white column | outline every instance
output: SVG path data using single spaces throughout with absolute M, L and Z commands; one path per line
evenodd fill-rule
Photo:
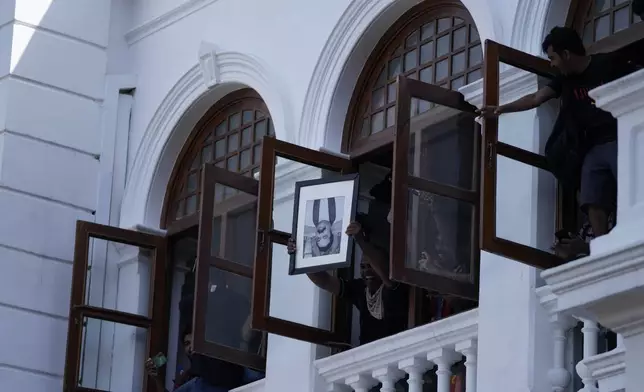
M 373 371 L 372 376 L 382 384 L 380 392 L 395 392 L 395 383 L 399 380 L 404 377 L 404 372 L 398 369 L 391 367 L 385 367 Z
M 428 361 L 437 365 L 437 392 L 449 392 L 450 390 L 451 366 L 460 360 L 462 356 L 454 351 L 454 350 L 442 348 L 428 353 L 427 357 Z
M 583 325 L 582 329 L 583 337 L 583 360 L 596 356 L 598 351 L 597 347 L 598 335 L 599 329 L 597 323 L 591 320 L 586 319 L 582 319 Z M 581 391 L 586 392 L 593 392 L 597 391 L 594 378 L 593 378 L 591 373 L 584 364 L 581 362 L 576 365 L 576 370 L 584 385 Z
M 359 374 L 354 376 L 348 377 L 344 382 L 351 387 L 356 392 L 368 392 L 373 386 L 377 385 L 378 381 L 369 376 Z
M 407 392 L 422 392 L 424 382 L 423 377 L 424 373 L 430 368 L 431 368 L 431 364 L 427 360 L 419 358 L 408 358 L 410 359 L 403 360 L 399 362 L 399 368 L 407 373 L 409 377 L 408 379 L 409 391 Z
M 466 358 L 465 365 L 466 369 L 465 382 L 465 392 L 476 392 L 477 362 L 477 340 L 472 340 L 467 341 L 456 344 L 455 348 L 457 352 L 461 353 Z
M 566 333 L 570 327 L 575 326 L 576 320 L 570 317 L 564 316 L 560 314 L 554 314 L 551 318 L 553 329 L 553 339 L 554 343 L 553 358 L 553 366 L 548 372 L 548 379 L 551 383 L 553 392 L 561 392 L 565 391 L 569 384 L 571 379 L 571 373 L 565 368 L 566 340 Z

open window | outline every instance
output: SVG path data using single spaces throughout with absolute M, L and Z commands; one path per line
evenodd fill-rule
M 66 357 L 65 361 L 64 390 L 68 392 L 81 391 L 97 391 L 144 390 L 147 380 L 144 374 L 144 359 L 165 351 L 167 344 L 165 333 L 167 320 L 166 309 L 166 252 L 167 243 L 165 237 L 82 221 L 77 221 Z M 131 295 L 121 299 L 117 294 L 116 301 L 109 301 L 101 297 L 98 301 L 93 294 L 95 285 L 100 284 L 100 276 L 92 276 L 101 271 L 116 271 L 120 283 L 138 291 L 134 297 L 143 299 L 136 302 Z M 101 336 L 106 336 L 111 340 L 107 346 L 101 344 Z M 110 369 L 110 374 L 97 375 L 97 369 Z M 119 369 L 117 377 L 112 377 L 112 369 Z M 102 362 L 112 360 L 112 364 Z
M 252 282 L 255 250 L 252 245 L 255 239 L 258 186 L 256 179 L 229 171 L 210 163 L 203 166 L 201 185 L 201 199 L 195 286 L 193 321 L 193 350 L 198 353 L 259 370 L 265 369 L 265 356 L 266 340 L 264 334 L 252 330 L 250 326 Z
M 520 207 L 521 200 L 499 209 L 498 189 L 498 179 L 505 174 L 532 176 L 537 181 L 545 181 L 555 184 L 554 178 L 550 173 L 544 156 L 537 151 L 529 151 L 509 142 L 512 132 L 532 132 L 531 124 L 522 123 L 513 125 L 513 129 L 503 134 L 508 138 L 501 142 L 498 118 L 484 118 L 481 200 L 482 205 L 481 232 L 481 248 L 486 251 L 540 268 L 545 269 L 563 264 L 563 260 L 554 255 L 549 248 L 551 242 L 546 244 L 524 243 L 509 238 L 514 233 L 506 232 L 499 232 L 497 225 L 497 217 L 503 213 L 509 214 Z M 501 63 L 507 68 L 512 67 L 547 78 L 555 77 L 548 61 L 488 40 L 485 47 L 484 106 L 495 106 L 499 105 Z M 551 231 L 550 242 L 554 238 L 555 224 L 546 229 Z M 544 212 L 534 219 L 544 218 Z M 553 196 L 556 192 L 553 185 L 551 188 Z
M 343 321 L 343 317 L 349 317 L 341 309 L 340 304 L 328 293 L 320 293 L 325 298 L 320 303 L 327 303 L 329 307 L 321 306 L 320 312 L 327 312 L 319 319 L 329 319 L 329 322 L 312 323 L 308 325 L 297 320 L 289 320 L 284 309 L 271 309 L 271 305 L 286 304 L 296 300 L 292 298 L 281 297 L 277 300 L 271 301 L 271 275 L 276 271 L 288 272 L 289 257 L 287 253 L 287 245 L 292 225 L 291 214 L 294 206 L 280 202 L 283 191 L 276 182 L 276 171 L 287 171 L 281 174 L 280 179 L 295 176 L 302 179 L 311 179 L 346 174 L 355 171 L 351 161 L 341 157 L 305 148 L 269 137 L 265 137 L 263 143 L 260 179 L 257 225 L 257 245 L 253 284 L 252 328 L 296 339 L 330 346 L 345 347 L 349 342 L 349 334 L 345 327 L 349 324 Z M 293 296 L 297 295 L 298 285 L 313 284 L 304 276 L 288 276 L 288 284 L 293 284 Z
M 393 187 L 393 213 L 390 266 L 391 276 L 395 280 L 447 294 L 473 299 L 478 299 L 479 249 L 478 245 L 480 126 L 475 122 L 476 108 L 465 101 L 463 95 L 457 92 L 401 76 L 398 80 L 397 128 L 394 142 Z

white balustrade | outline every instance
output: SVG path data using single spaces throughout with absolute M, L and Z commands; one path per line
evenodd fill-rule
M 476 392 L 476 378 L 478 319 L 478 308 L 469 311 L 419 327 L 316 361 L 315 365 L 321 376 L 328 382 L 328 392 L 342 392 L 346 391 L 365 392 L 373 391 L 376 386 L 380 384 L 379 392 L 395 392 L 395 384 L 407 376 L 408 392 L 422 392 L 425 373 L 436 366 L 438 392 L 449 392 L 452 373 L 451 366 L 465 358 L 465 392 Z

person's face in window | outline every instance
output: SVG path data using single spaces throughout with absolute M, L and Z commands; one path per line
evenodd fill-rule
M 183 343 L 184 351 L 187 356 L 190 356 L 192 353 L 192 334 L 186 334 L 183 339 Z
M 328 248 L 331 244 L 333 239 L 331 230 L 331 226 L 330 222 L 326 221 L 321 221 L 317 226 L 316 231 L 317 229 L 317 241 L 318 247 L 324 249 Z
M 361 277 L 364 281 L 366 286 L 371 290 L 378 289 L 382 283 L 381 279 L 378 276 L 370 265 L 369 260 L 367 256 L 363 256 L 360 266 Z
M 568 75 L 570 72 L 570 60 L 571 58 L 569 50 L 564 50 L 561 54 L 554 51 L 552 47 L 553 46 L 549 46 L 547 50 L 547 55 L 550 61 L 551 66 L 558 69 L 563 75 Z

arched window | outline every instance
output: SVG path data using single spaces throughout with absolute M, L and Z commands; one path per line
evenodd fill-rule
M 219 167 L 248 176 L 253 176 L 258 173 L 261 156 L 261 145 L 263 136 L 275 134 L 266 105 L 257 93 L 249 89 L 244 89 L 228 95 L 209 110 L 204 117 L 200 120 L 183 150 L 172 174 L 169 189 L 169 198 L 167 203 L 166 222 L 169 226 L 171 222 L 190 216 L 194 216 L 199 210 L 201 170 L 204 163 L 213 162 Z M 220 201 L 236 193 L 232 188 L 217 187 L 216 201 Z
M 632 13 L 631 1 L 627 0 L 594 0 L 592 1 L 579 1 L 577 6 L 573 14 L 572 26 L 576 28 L 583 38 L 585 44 L 589 46 L 599 41 L 628 28 L 632 25 L 641 21 L 640 17 Z
M 369 141 L 392 133 L 395 125 L 396 89 L 396 76 L 401 75 L 454 90 L 482 78 L 482 47 L 477 30 L 469 13 L 459 2 L 449 1 L 432 1 L 416 6 L 403 16 L 383 37 L 369 58 L 360 77 L 352 98 L 344 131 L 344 150 L 349 151 L 363 146 Z M 411 108 L 417 114 L 429 109 L 419 104 Z

